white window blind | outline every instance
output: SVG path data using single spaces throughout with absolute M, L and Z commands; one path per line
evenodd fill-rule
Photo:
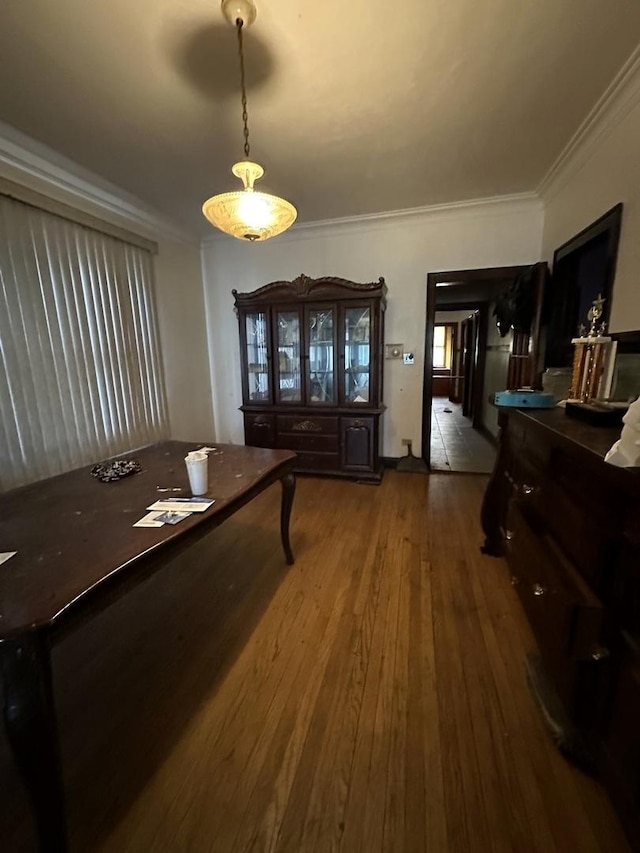
M 148 251 L 4 196 L 0 196 L 0 490 L 53 475 L 156 441 L 168 435 L 167 412 L 155 317 L 152 256 Z

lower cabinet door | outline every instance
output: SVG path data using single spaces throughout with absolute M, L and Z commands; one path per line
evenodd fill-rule
M 245 432 L 245 444 L 249 446 L 270 448 L 275 446 L 276 437 L 274 416 L 269 414 L 244 414 Z
M 376 456 L 377 438 L 376 419 L 372 417 L 352 418 L 341 417 L 342 451 L 342 465 L 345 470 L 374 471 L 377 461 Z

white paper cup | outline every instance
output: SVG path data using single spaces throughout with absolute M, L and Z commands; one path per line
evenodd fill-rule
M 193 496 L 200 496 L 206 494 L 208 490 L 208 457 L 205 451 L 191 451 L 185 458 L 191 491 Z

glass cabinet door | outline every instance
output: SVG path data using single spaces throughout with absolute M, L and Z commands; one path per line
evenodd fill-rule
M 268 363 L 267 316 L 265 312 L 246 313 L 245 322 L 246 356 L 247 370 L 247 380 L 248 401 L 253 402 L 269 402 L 270 392 Z
M 308 349 L 307 388 L 307 403 L 312 404 L 335 404 L 334 349 L 335 351 L 334 328 L 335 309 L 331 308 L 309 308 L 306 313 Z
M 278 402 L 300 403 L 302 399 L 301 366 L 301 334 L 300 315 L 298 310 L 277 310 L 275 319 L 276 325 L 277 354 L 276 368 L 276 393 Z
M 370 399 L 371 365 L 371 306 L 347 307 L 344 312 L 344 403 L 368 403 Z

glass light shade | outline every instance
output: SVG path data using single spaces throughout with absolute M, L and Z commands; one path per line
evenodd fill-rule
M 297 216 L 297 210 L 291 203 L 274 195 L 254 191 L 254 182 L 265 173 L 259 164 L 249 161 L 241 161 L 232 167 L 233 174 L 242 180 L 245 189 L 216 195 L 204 202 L 202 209 L 204 215 L 212 225 L 235 238 L 253 241 L 262 241 L 282 233 L 293 224 Z

